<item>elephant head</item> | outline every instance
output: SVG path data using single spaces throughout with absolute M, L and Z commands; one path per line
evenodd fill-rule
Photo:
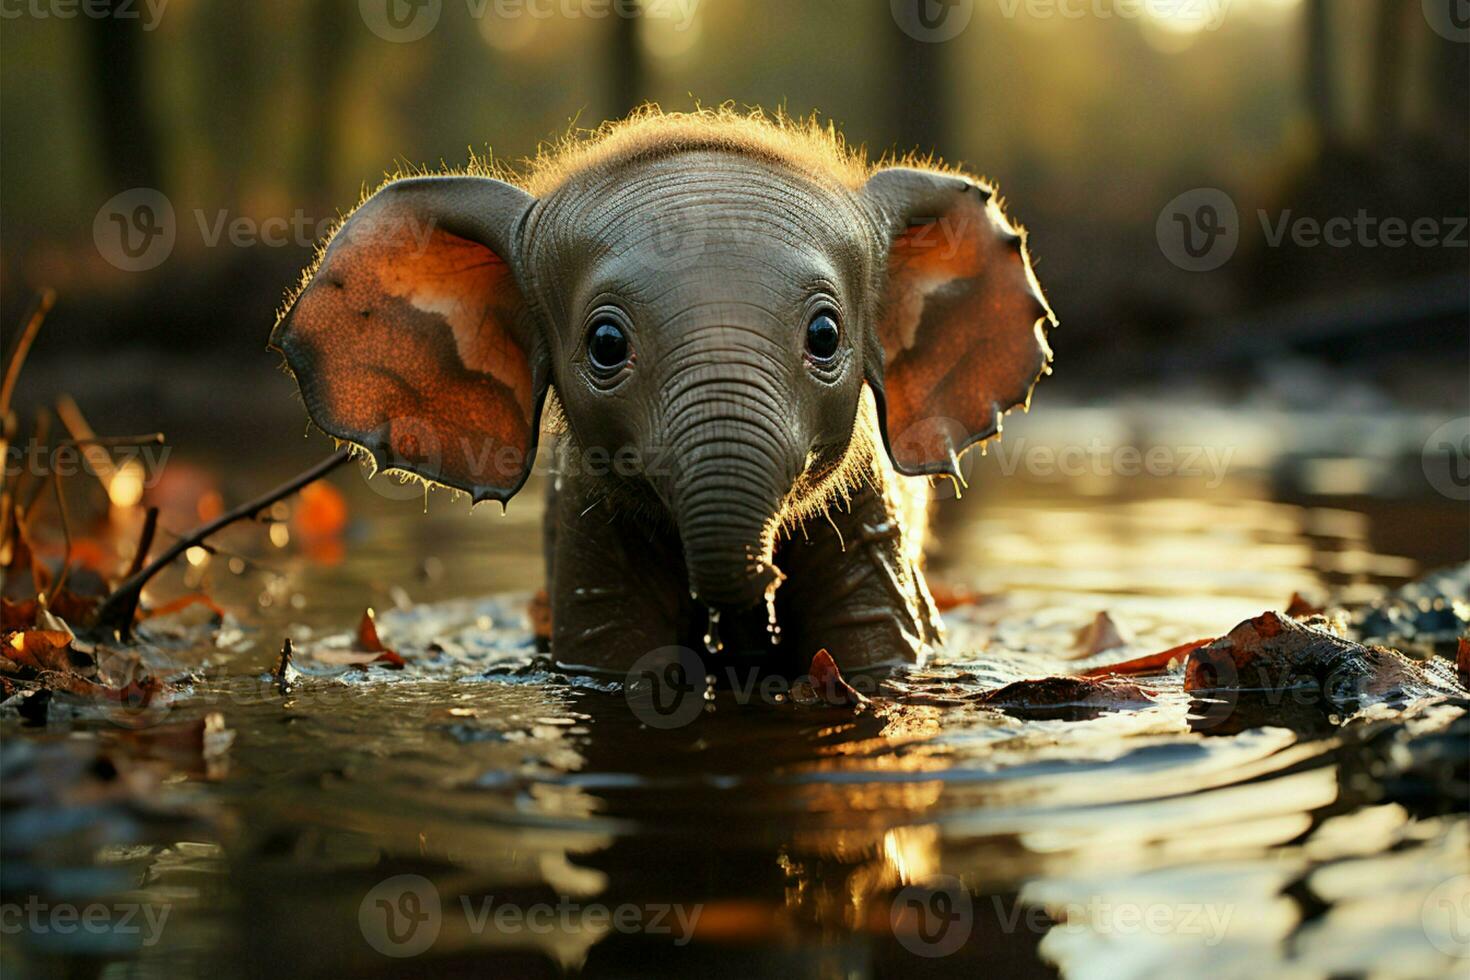
M 886 451 L 894 469 L 908 475 L 955 474 L 959 453 L 997 432 L 1004 411 L 1025 402 L 1050 356 L 1044 330 L 1054 320 L 1037 287 L 1020 232 L 1006 220 L 990 187 L 957 173 L 899 166 L 873 170 L 816 150 L 787 153 L 787 141 L 738 138 L 704 126 L 683 133 L 671 122 L 653 138 L 629 138 L 573 161 L 539 193 L 489 176 L 445 175 L 392 180 L 362 203 L 337 232 L 273 334 L 318 427 L 367 450 L 380 465 L 503 503 L 522 486 L 533 464 L 543 405 L 554 385 L 569 446 L 616 461 L 606 477 L 643 496 L 680 534 L 693 593 L 713 607 L 743 607 L 759 600 L 778 580 L 771 556 L 783 520 L 841 490 L 858 460 Z M 876 433 L 860 410 L 865 385 L 874 394 Z

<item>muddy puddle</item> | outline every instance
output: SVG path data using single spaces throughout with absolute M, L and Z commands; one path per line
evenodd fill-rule
M 499 514 L 382 501 L 351 475 L 341 481 L 359 520 L 329 559 L 278 547 L 236 562 L 220 551 L 187 570 L 229 614 L 218 624 L 197 607 L 146 624 L 152 653 L 189 686 L 167 706 L 99 713 L 54 703 L 43 727 L 4 715 L 5 891 L 44 896 L 6 916 L 34 916 L 44 929 L 5 927 L 7 975 L 557 975 L 579 968 L 595 975 L 1028 976 L 1462 975 L 1470 966 L 1470 873 L 1464 701 L 1432 697 L 1346 707 L 1294 701 L 1286 686 L 1235 702 L 1186 692 L 1178 666 L 1135 679 L 1140 696 L 1063 703 L 1057 711 L 1014 711 L 976 698 L 1014 682 L 1126 660 L 1225 632 L 1293 596 L 1363 603 L 1431 569 L 1464 508 L 1441 498 L 1390 508 L 1297 498 L 1266 477 L 1243 476 L 1208 490 L 1189 480 L 1131 481 L 1086 489 L 1042 481 L 989 481 L 941 514 L 933 574 L 965 599 L 945 612 L 951 640 L 941 658 L 870 688 L 863 708 L 825 704 L 799 688 L 691 689 L 635 697 L 620 680 L 561 676 L 535 653 L 525 601 L 539 582 L 539 514 L 534 500 Z M 343 663 L 366 605 L 405 668 Z M 298 674 L 283 686 L 271 671 L 287 636 Z M 56 908 L 101 909 L 65 932 Z M 1436 607 L 1469 614 L 1463 590 Z

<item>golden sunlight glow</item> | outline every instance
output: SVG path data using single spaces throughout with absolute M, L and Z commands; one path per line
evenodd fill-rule
M 1189 35 L 1218 30 L 1231 16 L 1275 14 L 1299 6 L 1300 0 L 1144 0 L 1141 8 L 1146 22 L 1173 33 Z
M 696 4 L 685 5 L 669 4 L 667 14 L 659 16 L 646 15 L 639 20 L 639 39 L 644 50 L 651 56 L 658 59 L 673 59 L 687 54 L 697 46 L 702 32 L 701 6 Z
M 934 824 L 900 827 L 885 832 L 883 839 L 883 859 L 894 871 L 899 882 L 906 885 L 924 880 L 939 872 L 939 849 L 940 835 L 938 826 Z
M 1143 4 L 1142 9 L 1146 21 L 1172 32 L 1190 34 L 1218 28 L 1231 9 L 1230 0 L 1149 0 Z
M 137 460 L 129 459 L 115 470 L 107 484 L 107 492 L 112 504 L 120 508 L 128 508 L 137 505 L 143 497 L 143 467 Z
M 194 546 L 187 549 L 185 554 L 189 564 L 196 567 L 204 565 L 209 560 L 209 552 L 204 548 L 200 546 Z
M 539 33 L 541 19 L 530 16 L 498 16 L 490 9 L 484 15 L 478 18 L 478 28 L 482 39 L 489 47 L 502 52 L 518 51 L 529 46 Z

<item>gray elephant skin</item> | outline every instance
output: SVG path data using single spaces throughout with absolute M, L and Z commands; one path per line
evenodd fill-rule
M 844 670 L 873 671 L 922 660 L 941 640 L 940 622 L 921 570 L 929 480 L 958 475 L 959 454 L 998 433 L 1005 411 L 1025 404 L 1052 359 L 1046 334 L 1056 321 L 1034 277 L 1024 235 L 1003 213 L 994 188 L 955 169 L 902 162 L 872 166 L 828 127 L 723 110 L 676 114 L 647 110 L 546 151 L 517 177 L 474 160 L 468 172 L 393 178 L 364 200 L 327 243 L 272 333 L 317 427 L 370 453 L 378 466 L 504 504 L 528 480 L 543 430 L 550 441 L 545 553 L 552 657 L 566 668 L 621 672 L 650 652 L 675 645 L 800 672 L 825 647 Z

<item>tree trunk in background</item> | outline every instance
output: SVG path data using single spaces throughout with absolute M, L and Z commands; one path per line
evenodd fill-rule
M 1377 0 L 1376 35 L 1373 39 L 1375 64 L 1372 79 L 1373 90 L 1370 94 L 1372 110 L 1373 135 L 1380 140 L 1392 140 L 1401 130 L 1401 100 L 1403 93 L 1403 79 L 1405 28 L 1405 15 L 1419 15 L 1399 0 Z
M 93 120 L 100 159 L 109 183 L 108 194 L 135 187 L 162 189 L 163 179 L 159 160 L 158 139 L 152 120 L 144 70 L 144 45 L 146 41 L 142 18 L 120 18 L 109 14 L 82 18 L 90 55 Z M 108 8 L 119 6 L 119 0 L 105 0 Z
M 895 147 L 900 151 L 916 149 L 922 153 L 941 152 L 949 146 L 947 89 L 944 57 L 950 45 L 962 43 L 960 39 L 938 42 L 918 41 L 896 25 L 886 3 L 880 3 L 882 22 L 880 29 L 889 40 L 888 53 L 891 100 L 889 129 L 893 134 Z M 917 7 L 934 0 L 906 0 Z
M 1329 0 L 1309 0 L 1305 9 L 1306 69 L 1306 99 L 1313 123 L 1322 144 L 1329 144 L 1336 140 L 1336 110 L 1333 81 Z
M 609 85 L 610 111 L 607 118 L 621 118 L 645 99 L 643 62 L 639 34 L 642 15 L 634 17 L 615 16 L 611 17 L 613 34 L 610 44 Z
M 1429 58 L 1430 62 L 1429 93 L 1433 106 L 1437 137 L 1463 160 L 1470 138 L 1465 122 L 1470 116 L 1470 85 L 1466 84 L 1470 76 L 1470 44 L 1450 40 L 1435 34 Z M 1442 0 L 1447 4 L 1458 0 Z
M 348 66 L 348 26 L 350 21 L 337 0 L 314 0 L 307 13 L 309 63 L 307 67 L 307 113 L 298 148 L 301 185 L 314 208 L 324 208 L 332 198 L 331 181 L 337 130 L 335 122 L 341 111 L 338 95 L 338 79 Z
M 261 108 L 260 81 L 268 71 L 268 43 L 262 43 L 255 19 L 257 7 L 250 4 L 201 4 L 196 14 L 200 31 L 193 56 L 195 85 L 207 86 L 207 96 L 202 102 L 203 113 L 195 124 L 208 144 L 208 184 L 219 206 L 239 207 L 247 180 L 257 175 L 256 161 L 267 152 L 258 145 L 257 116 L 263 111 L 274 111 L 272 107 Z

